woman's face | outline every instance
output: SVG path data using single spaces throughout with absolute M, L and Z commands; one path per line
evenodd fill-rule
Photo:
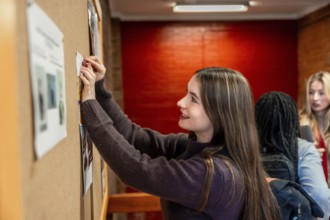
M 322 82 L 318 80 L 314 80 L 310 85 L 309 92 L 309 103 L 312 109 L 316 114 L 321 115 L 325 114 L 325 111 L 328 106 L 329 106 L 330 102 L 324 91 L 324 86 Z
M 180 108 L 181 114 L 180 119 L 178 124 L 182 128 L 186 130 L 193 131 L 196 135 L 197 141 L 202 142 L 210 142 L 213 136 L 213 127 L 209 118 L 206 113 L 200 97 L 200 86 L 195 76 L 193 76 L 189 82 L 187 86 L 187 93 L 182 99 L 177 102 L 177 106 Z

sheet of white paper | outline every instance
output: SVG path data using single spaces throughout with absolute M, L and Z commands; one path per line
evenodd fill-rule
M 93 147 L 92 142 L 89 136 L 88 135 L 86 128 L 82 125 L 82 122 L 80 116 L 80 110 L 78 114 L 79 114 L 80 122 L 79 120 L 80 138 L 81 153 L 82 159 L 82 167 L 83 185 L 84 189 L 83 194 L 83 196 L 85 196 L 92 183 L 93 177 L 93 150 L 92 152 Z M 79 110 L 80 108 L 80 103 L 81 83 L 79 77 L 80 70 L 84 59 L 82 55 L 78 52 L 76 54 L 76 72 L 78 84 L 78 94 L 79 100 L 78 99 Z
M 27 7 L 28 35 L 29 47 L 30 69 L 32 89 L 34 113 L 35 145 L 35 149 L 37 157 L 41 157 L 50 150 L 67 135 L 66 122 L 66 110 L 64 64 L 63 34 L 47 14 L 34 2 L 30 2 Z
M 82 55 L 78 52 L 76 52 L 76 72 L 77 76 L 79 76 L 81 67 L 84 59 Z
M 79 125 L 82 125 L 81 115 L 80 114 L 80 103 L 81 95 L 82 85 L 83 85 L 79 77 L 81 66 L 82 68 L 82 64 L 84 59 L 82 55 L 78 52 L 76 52 L 76 69 L 77 81 L 78 87 L 77 94 L 78 92 L 78 97 L 79 113 L 78 111 L 79 119 Z

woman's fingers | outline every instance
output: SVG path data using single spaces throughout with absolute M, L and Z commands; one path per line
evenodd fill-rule
M 82 67 L 81 70 L 79 77 L 84 85 L 83 89 L 81 92 L 81 101 L 83 102 L 90 99 L 95 99 L 95 91 L 94 87 L 95 83 L 95 74 L 89 69 L 85 67 Z
M 325 151 L 325 149 L 323 148 L 317 148 L 318 151 L 322 159 L 323 154 Z
M 98 56 L 90 56 L 85 58 L 87 58 L 88 59 L 93 60 L 99 62 L 100 62 L 100 58 L 99 60 Z
M 83 73 L 79 73 L 81 74 L 79 76 L 84 85 L 87 85 L 85 86 L 89 85 L 89 83 L 88 78 L 87 80 Z
M 92 56 L 90 57 L 86 57 L 85 60 L 86 61 L 91 64 L 91 65 L 96 71 L 97 72 L 101 74 L 104 74 L 106 71 L 106 69 L 98 57 Z
M 84 67 L 81 68 L 81 71 L 88 80 L 92 80 L 94 79 L 95 81 L 96 75 L 93 71 L 93 70 L 87 67 L 82 66 Z
M 277 180 L 277 178 L 266 177 L 266 181 L 269 183 L 275 180 Z
M 93 67 L 92 67 L 91 63 L 87 63 L 87 66 L 86 66 L 88 69 L 93 71 Z
M 103 79 L 105 75 L 106 69 L 104 65 L 102 63 L 100 59 L 96 56 L 92 56 L 88 57 L 85 57 L 83 62 L 83 66 L 88 68 L 92 70 L 92 72 L 96 74 L 96 79 L 94 80 L 98 81 Z
M 85 60 L 92 64 L 93 67 L 98 69 L 102 69 L 102 65 L 103 66 L 98 58 L 93 59 L 90 57 L 86 57 Z

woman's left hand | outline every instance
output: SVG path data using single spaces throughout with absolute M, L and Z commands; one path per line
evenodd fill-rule
M 83 83 L 84 84 L 83 89 L 81 95 L 81 101 L 83 102 L 87 100 L 94 99 L 95 99 L 95 86 L 96 76 L 90 63 L 89 63 L 85 65 L 87 66 L 82 66 L 80 70 L 80 74 L 79 76 Z
M 266 181 L 269 183 L 275 180 L 277 180 L 277 178 L 266 177 Z

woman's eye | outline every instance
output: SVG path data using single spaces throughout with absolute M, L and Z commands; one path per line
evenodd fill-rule
M 192 96 L 191 100 L 193 103 L 197 103 L 197 100 L 193 97 Z

